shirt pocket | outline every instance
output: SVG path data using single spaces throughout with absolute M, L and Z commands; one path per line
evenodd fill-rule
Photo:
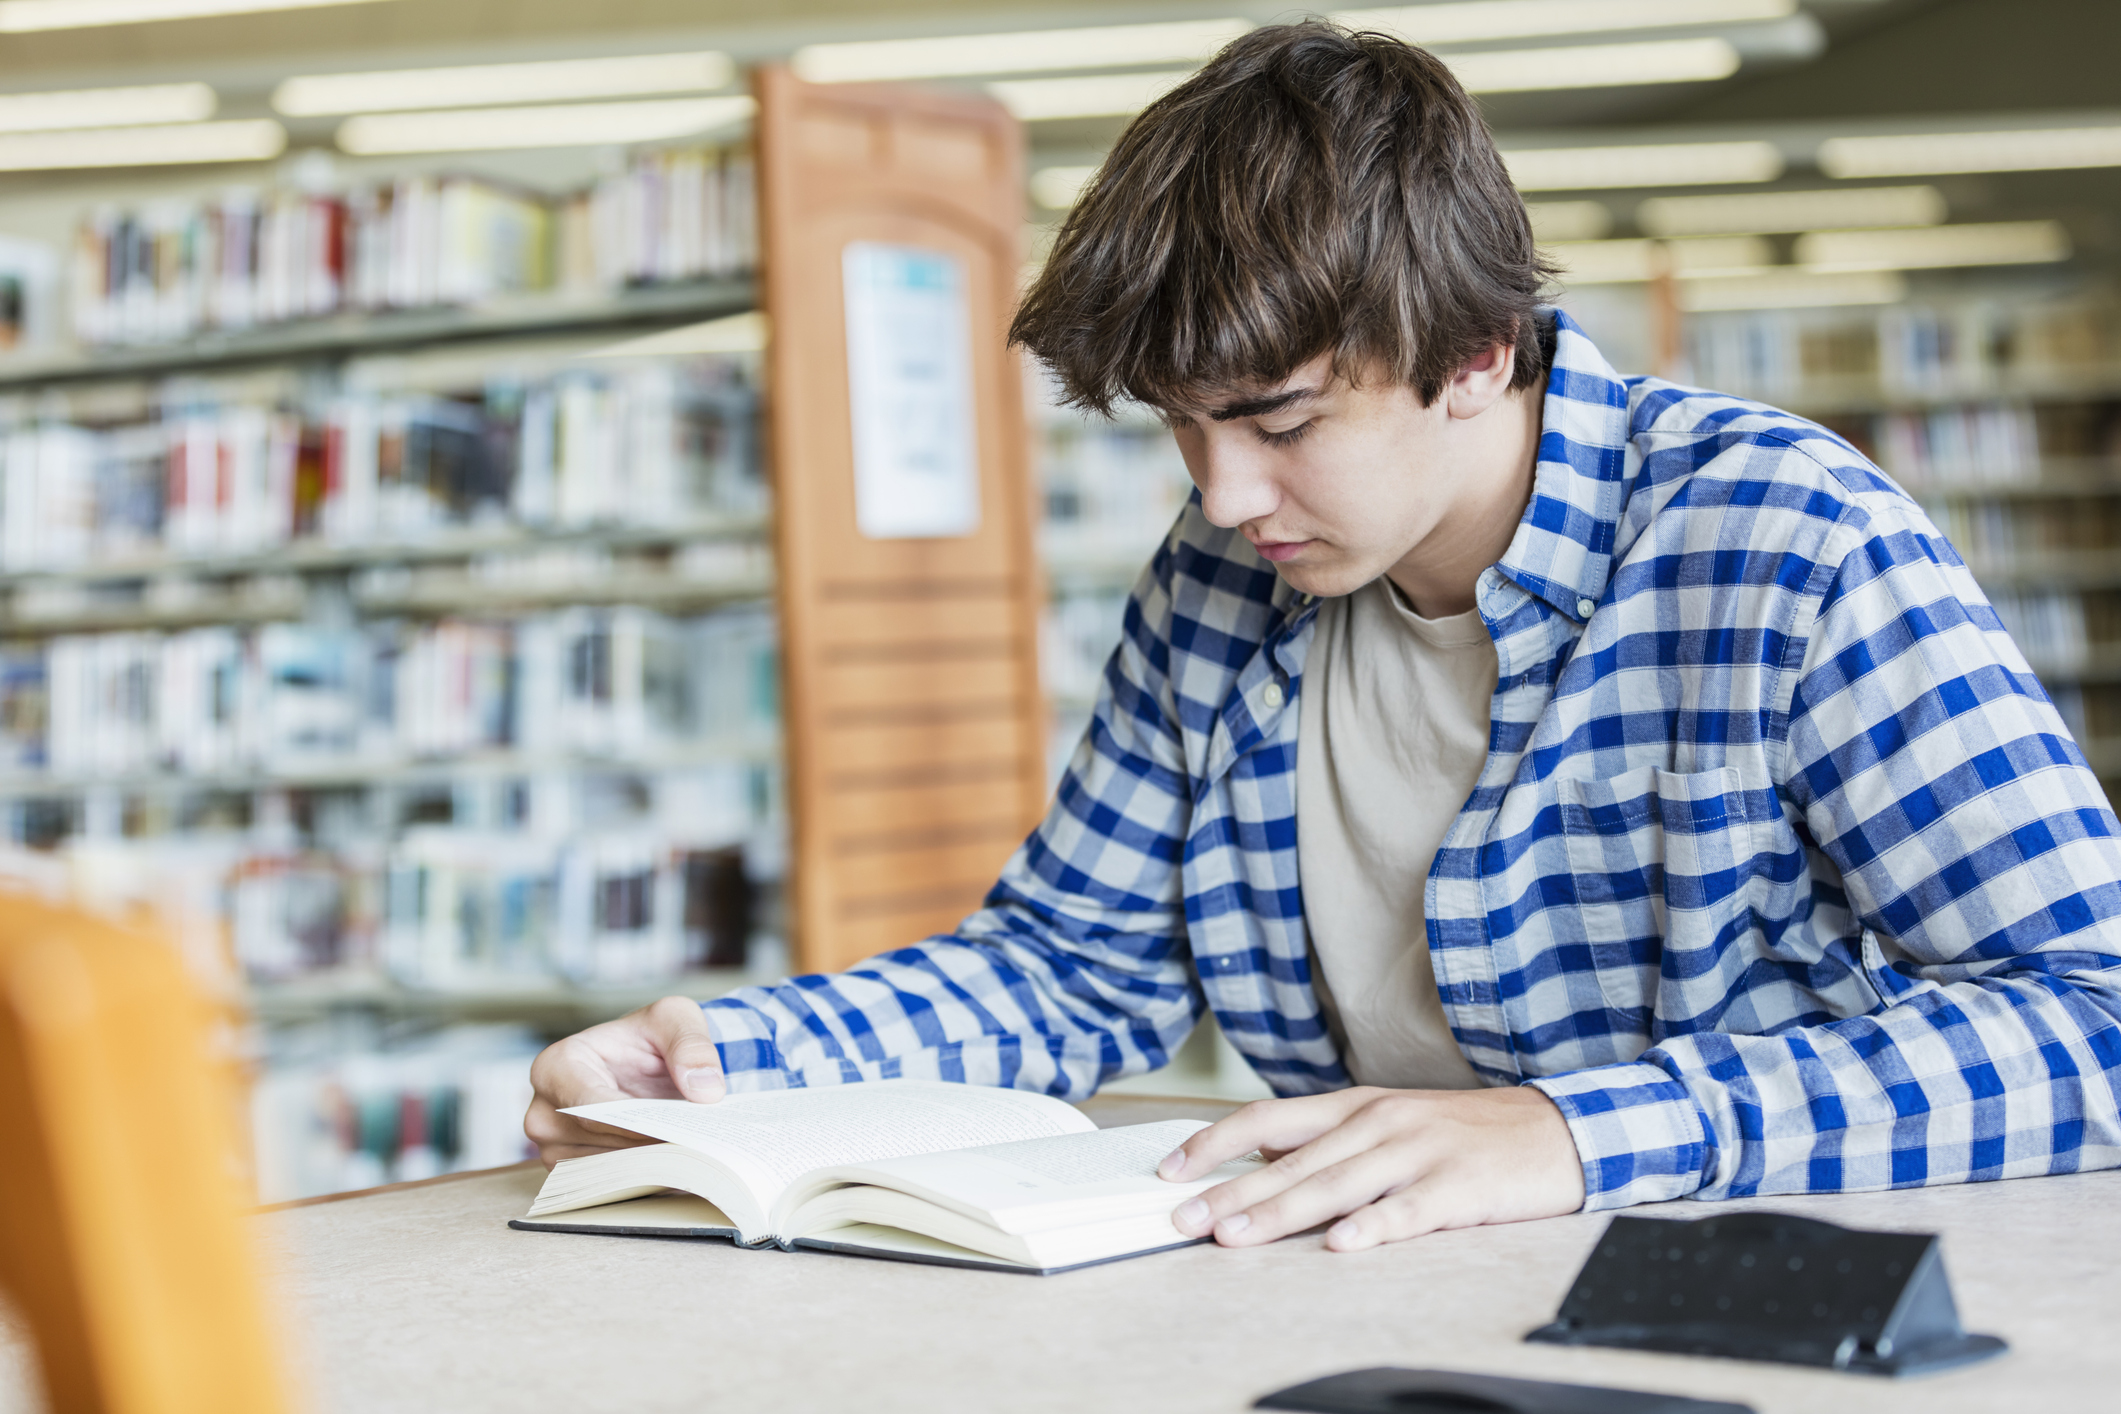
M 1740 986 L 1753 955 L 1754 907 L 1752 884 L 1762 833 L 1748 815 L 1740 774 L 1732 766 L 1685 775 L 1647 766 L 1606 780 L 1558 780 L 1557 794 L 1580 934 L 1601 995 L 1616 1035 L 1635 1034 L 1646 1047 L 1668 1034 L 1711 1029 Z

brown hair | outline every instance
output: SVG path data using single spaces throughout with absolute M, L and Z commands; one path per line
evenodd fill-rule
M 1395 39 L 1310 21 L 1258 29 L 1230 44 L 1196 74 L 1151 105 L 1129 126 L 1060 229 L 1051 255 L 1017 310 L 1009 335 L 1055 370 L 1067 401 L 1105 414 L 1123 397 L 1166 410 L 1197 408 L 1204 393 L 1277 383 L 1326 351 L 1342 377 L 1385 376 L 1431 404 L 1460 368 L 1499 342 L 1516 345 L 1513 388 L 1531 387 L 1545 371 L 1534 311 L 1550 269 L 1536 253 L 1527 215 L 1476 106 L 1440 59 Z

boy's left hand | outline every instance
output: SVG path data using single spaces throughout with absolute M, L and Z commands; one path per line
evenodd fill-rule
M 1264 1169 L 1206 1191 L 1176 1208 L 1173 1224 L 1188 1236 L 1208 1235 L 1225 1246 L 1257 1246 L 1339 1217 L 1326 1235 L 1329 1249 L 1357 1250 L 1442 1229 L 1556 1216 L 1580 1209 L 1585 1192 L 1580 1160 L 1565 1120 L 1550 1099 L 1534 1088 L 1428 1091 L 1358 1087 L 1329 1094 L 1254 1102 L 1195 1135 L 1160 1165 L 1160 1176 L 1177 1181 L 1258 1149 L 1269 1162 Z

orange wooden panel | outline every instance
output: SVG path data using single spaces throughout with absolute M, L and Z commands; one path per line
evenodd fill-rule
M 904 789 L 842 790 L 824 795 L 821 804 L 829 818 L 820 843 L 828 848 L 850 837 L 864 838 L 895 830 L 908 837 L 920 837 L 922 831 L 966 824 L 1011 821 L 1020 827 L 1015 831 L 1019 837 L 1031 828 L 1018 815 L 1001 811 L 1006 804 L 990 778 L 963 783 L 922 784 Z
M 946 900 L 935 906 L 905 912 L 835 920 L 835 929 L 843 939 L 843 944 L 857 959 L 912 944 L 930 935 L 951 932 L 961 919 L 978 905 L 980 895 L 974 893 L 966 900 Z
M 914 762 L 944 761 L 961 755 L 971 759 L 1017 758 L 1024 750 L 1036 748 L 1038 742 L 1026 739 L 1019 715 L 1006 705 L 986 719 L 834 728 L 821 733 L 817 745 L 822 771 L 830 776 L 852 769 L 873 769 L 879 761 Z
M 980 638 L 1013 636 L 1020 628 L 1018 606 L 1014 595 L 988 592 L 975 596 L 952 596 L 948 603 L 932 605 L 919 614 L 908 614 L 904 601 L 880 597 L 820 601 L 814 616 L 820 641 L 828 644 L 916 642 L 939 634 Z
M 982 895 L 992 885 L 1019 842 L 1014 840 L 989 840 L 943 848 L 924 847 L 908 851 L 883 852 L 843 859 L 839 868 L 847 898 L 868 900 L 909 890 L 928 889 L 944 885 L 969 886 Z
M 8 1096 L 10 1133 L 0 1152 L 0 1271 L 38 1347 L 50 1408 L 86 1414 L 265 1414 L 286 1404 L 241 1209 L 233 1085 L 226 1058 L 215 1054 L 215 1018 L 165 940 L 10 893 L 0 896 L 0 1093 Z
M 793 855 L 790 899 L 798 961 L 807 968 L 836 968 L 949 923 L 940 913 L 975 906 L 992 873 L 972 884 L 962 831 L 973 828 L 996 866 L 1034 822 L 1045 801 L 1044 717 L 1035 658 L 1040 591 L 1019 365 L 1004 343 L 1017 286 L 1023 206 L 1020 129 L 996 103 L 893 86 L 806 85 L 778 67 L 757 71 L 765 303 L 771 323 L 771 413 Z M 967 275 L 979 522 L 972 534 L 919 539 L 869 539 L 857 524 L 842 255 L 856 240 L 918 247 L 950 255 Z M 888 839 L 907 897 L 876 894 L 872 865 L 852 866 L 848 841 Z
M 975 657 L 945 663 L 901 662 L 865 663 L 823 661 L 813 669 L 818 692 L 827 700 L 863 706 L 900 706 L 927 703 L 961 694 L 968 699 L 1013 699 L 1022 692 L 1020 664 L 1022 649 L 995 651 L 990 646 Z

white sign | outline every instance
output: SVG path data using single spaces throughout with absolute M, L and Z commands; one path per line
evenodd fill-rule
M 962 261 L 939 251 L 858 241 L 844 248 L 843 265 L 858 528 L 869 538 L 924 538 L 966 536 L 979 527 L 979 504 L 966 273 Z

